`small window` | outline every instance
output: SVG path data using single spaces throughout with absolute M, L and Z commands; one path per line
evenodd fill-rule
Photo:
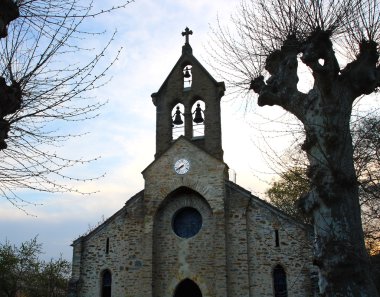
M 106 254 L 109 254 L 109 242 L 110 244 L 109 239 L 107 236 L 106 243 Z
M 200 230 L 202 226 L 202 217 L 200 213 L 194 208 L 190 207 L 185 207 L 176 212 L 172 222 L 172 226 L 173 230 L 177 236 L 184 238 L 190 238 L 196 235 Z
M 109 270 L 105 270 L 102 275 L 102 288 L 101 296 L 104 297 L 111 297 L 112 280 L 112 276 L 110 271 Z
M 274 296 L 277 297 L 286 297 L 288 296 L 287 291 L 287 286 L 286 275 L 285 271 L 281 265 L 278 265 L 274 268 L 273 273 L 274 292 Z
M 275 246 L 278 247 L 280 246 L 279 235 L 279 230 L 275 229 Z

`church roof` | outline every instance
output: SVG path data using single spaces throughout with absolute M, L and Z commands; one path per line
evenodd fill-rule
M 229 192 L 227 191 L 232 191 L 237 192 L 247 198 L 258 206 L 264 208 L 277 215 L 283 219 L 290 221 L 304 228 L 308 229 L 312 229 L 312 226 L 304 223 L 291 217 L 287 214 L 281 210 L 274 206 L 268 202 L 252 194 L 251 192 L 244 188 L 231 181 L 226 180 L 225 184 L 228 196 Z M 124 206 L 114 214 L 103 222 L 98 225 L 97 227 L 90 231 L 86 234 L 81 236 L 75 240 L 74 239 L 73 245 L 80 241 L 85 241 L 92 237 L 103 229 L 115 219 L 120 215 L 129 213 L 127 209 L 144 197 L 144 189 L 127 200 Z
M 74 245 L 79 241 L 85 241 L 93 236 L 103 229 L 109 224 L 116 218 L 120 215 L 124 213 L 125 215 L 128 211 L 128 208 L 131 206 L 140 199 L 144 198 L 144 190 L 141 190 L 141 191 L 137 193 L 126 201 L 125 205 L 119 210 L 110 217 L 103 222 L 100 222 L 99 225 L 94 228 L 94 229 L 90 230 L 85 234 L 81 236 L 75 240 L 74 241 L 72 245 Z
M 227 164 L 223 161 L 222 161 L 211 154 L 203 148 L 202 147 L 195 144 L 186 137 L 184 135 L 180 135 L 177 139 L 174 140 L 170 147 L 167 148 L 160 156 L 164 155 L 165 153 L 171 149 L 174 145 L 176 143 L 180 141 L 185 141 L 189 144 L 195 147 L 203 152 L 212 158 L 218 161 L 218 162 L 222 162 L 227 166 L 225 167 L 229 168 Z M 157 159 L 154 160 L 140 173 L 144 174 L 144 173 L 151 165 L 155 163 Z

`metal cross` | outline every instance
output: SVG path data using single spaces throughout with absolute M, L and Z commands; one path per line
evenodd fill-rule
M 182 36 L 186 36 L 186 42 L 184 43 L 188 44 L 189 42 L 189 35 L 192 35 L 193 33 L 192 29 L 191 31 L 188 27 L 186 27 L 184 32 L 182 32 Z

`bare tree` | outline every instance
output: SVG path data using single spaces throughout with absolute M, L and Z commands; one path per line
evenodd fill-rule
M 359 195 L 362 214 L 362 219 L 363 229 L 367 246 L 372 254 L 380 253 L 380 116 L 370 116 L 362 119 L 353 125 L 352 130 L 354 149 L 354 162 L 359 185 Z
M 361 222 L 357 179 L 353 159 L 353 148 L 350 130 L 350 121 L 353 103 L 362 96 L 374 93 L 380 85 L 379 52 L 380 26 L 380 4 L 378 0 L 254 0 L 242 3 L 238 15 L 234 19 L 235 31 L 231 32 L 221 26 L 215 31 L 217 48 L 215 54 L 220 72 L 231 86 L 241 90 L 246 94 L 248 89 L 258 94 L 258 106 L 280 106 L 295 116 L 303 125 L 307 137 L 301 148 L 306 152 L 309 161 L 308 176 L 311 181 L 311 190 L 301 197 L 299 202 L 304 212 L 313 217 L 315 235 L 314 250 L 314 263 L 319 267 L 319 288 L 321 296 L 379 296 L 369 274 L 369 260 L 365 247 Z M 315 82 L 308 92 L 300 92 L 297 85 L 299 79 L 297 73 L 300 61 L 310 69 Z
M 93 161 L 86 159 L 70 159 L 59 153 L 59 149 L 68 138 L 77 136 L 58 129 L 68 122 L 77 123 L 97 116 L 103 103 L 93 96 L 93 91 L 107 83 L 107 72 L 119 56 L 120 49 L 111 60 L 103 61 L 108 54 L 109 46 L 114 37 L 115 32 L 103 48 L 94 53 L 94 49 L 82 47 L 87 38 L 98 38 L 102 33 L 98 31 L 90 31 L 87 23 L 92 21 L 96 16 L 124 7 L 132 1 L 124 1 L 119 5 L 103 10 L 95 10 L 92 1 L 60 0 L 49 0 L 45 1 L 35 0 L 0 0 L 0 30 L 1 34 L 0 45 L 0 150 L 1 157 L 0 168 L 0 195 L 6 198 L 17 207 L 21 207 L 25 201 L 16 193 L 17 189 L 29 189 L 50 192 L 78 191 L 68 180 L 87 180 L 92 179 L 66 175 L 64 170 L 74 165 Z

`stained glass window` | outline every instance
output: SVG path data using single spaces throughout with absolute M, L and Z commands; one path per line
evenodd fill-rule
M 175 214 L 172 222 L 172 226 L 174 231 L 177 236 L 184 238 L 188 238 L 192 237 L 197 234 L 200 230 L 202 226 L 202 217 L 200 213 L 194 208 L 190 207 L 186 207 L 181 209 Z

